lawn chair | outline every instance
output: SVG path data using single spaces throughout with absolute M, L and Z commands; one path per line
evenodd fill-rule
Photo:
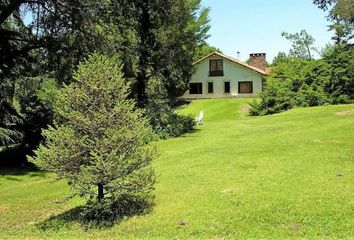
M 204 115 L 204 111 L 200 111 L 199 116 L 195 118 L 195 119 L 197 126 L 200 125 L 203 119 Z
M 238 93 L 232 93 L 231 96 L 233 98 L 238 98 L 239 97 Z

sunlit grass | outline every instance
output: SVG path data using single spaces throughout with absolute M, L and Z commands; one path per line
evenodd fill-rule
M 33 172 L 12 173 L 7 170 L 0 171 L 0 238 L 51 238 L 62 239 L 95 238 L 109 239 L 116 238 L 184 239 L 195 238 L 199 239 L 224 238 L 354 238 L 354 113 L 337 117 L 336 112 L 354 109 L 354 105 L 331 106 L 301 109 L 296 109 L 277 115 L 261 117 L 247 117 L 245 105 L 252 100 L 246 99 L 198 100 L 178 111 L 197 116 L 202 109 L 205 113 L 203 124 L 190 134 L 177 138 L 159 142 L 160 156 L 153 164 L 159 177 L 156 189 L 156 205 L 152 213 L 123 220 L 112 228 L 100 229 L 86 229 L 74 222 L 53 221 L 47 228 L 39 227 L 51 217 L 62 213 L 80 204 L 80 200 L 63 201 L 70 192 L 65 183 L 54 181 L 50 175 Z

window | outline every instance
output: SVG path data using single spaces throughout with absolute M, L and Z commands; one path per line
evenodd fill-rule
M 243 82 L 239 82 L 238 85 L 238 92 L 241 93 L 253 93 L 253 82 L 251 81 L 247 81 Z
M 189 86 L 189 90 L 190 88 L 189 93 L 192 94 L 203 94 L 202 85 L 202 83 L 190 83 Z
M 219 60 L 210 60 L 209 63 L 209 76 L 222 76 L 224 75 L 223 68 L 223 60 L 221 59 L 217 59 Z
M 226 93 L 230 93 L 230 82 L 224 82 L 224 92 Z
M 208 93 L 213 93 L 213 82 L 208 82 Z

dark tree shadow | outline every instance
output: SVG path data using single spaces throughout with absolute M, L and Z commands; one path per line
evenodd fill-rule
M 126 199 L 118 204 L 114 204 L 107 208 L 80 206 L 76 207 L 58 215 L 53 216 L 38 224 L 36 226 L 39 230 L 43 231 L 52 230 L 58 230 L 64 228 L 69 228 L 75 223 L 80 225 L 82 229 L 87 230 L 93 229 L 97 229 L 110 228 L 119 223 L 123 220 L 134 216 L 138 216 L 145 215 L 151 213 L 152 209 L 154 205 L 151 201 L 131 200 Z
M 190 100 L 181 99 L 177 99 L 173 104 L 172 107 L 174 108 L 178 108 L 189 105 L 192 101 Z
M 44 173 L 39 171 L 35 166 L 27 161 L 26 156 L 29 153 L 25 149 L 20 146 L 15 146 L 13 147 L 9 147 L 0 151 L 0 177 L 5 177 L 10 180 L 21 181 L 16 176 L 28 175 L 32 177 L 45 175 Z
M 20 144 L 17 144 L 9 146 L 0 148 L 0 168 L 7 167 L 24 167 L 29 166 L 33 167 L 33 165 L 28 162 L 26 156 L 29 155 L 33 154 L 32 150 L 29 149 Z
M 188 137 L 198 137 L 194 134 L 196 134 L 202 130 L 200 129 L 193 128 L 193 129 L 180 136 L 181 137 L 183 138 Z
M 29 178 L 23 178 L 20 176 L 35 177 L 44 177 L 45 175 L 45 173 L 39 170 L 32 166 L 25 166 L 21 167 L 4 167 L 0 168 L 0 179 L 2 178 L 7 180 L 10 181 L 16 181 L 21 182 L 19 181 L 24 181 Z
M 7 146 L 0 149 L 0 177 L 5 177 L 9 179 L 9 180 L 20 181 L 20 178 L 15 177 L 18 176 L 27 175 L 31 177 L 42 176 L 45 174 L 40 171 L 31 163 L 27 162 L 27 155 L 33 154 L 33 152 L 22 145 L 18 143 L 18 145 Z

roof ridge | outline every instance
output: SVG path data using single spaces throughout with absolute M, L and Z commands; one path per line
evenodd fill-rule
M 215 54 L 222 57 L 227 59 L 238 64 L 248 68 L 252 70 L 256 71 L 262 74 L 267 75 L 267 73 L 266 72 L 262 70 L 252 66 L 244 62 L 232 57 L 216 51 L 213 52 L 205 56 L 193 63 L 193 65 L 194 65 L 198 64 L 211 56 L 215 55 Z

